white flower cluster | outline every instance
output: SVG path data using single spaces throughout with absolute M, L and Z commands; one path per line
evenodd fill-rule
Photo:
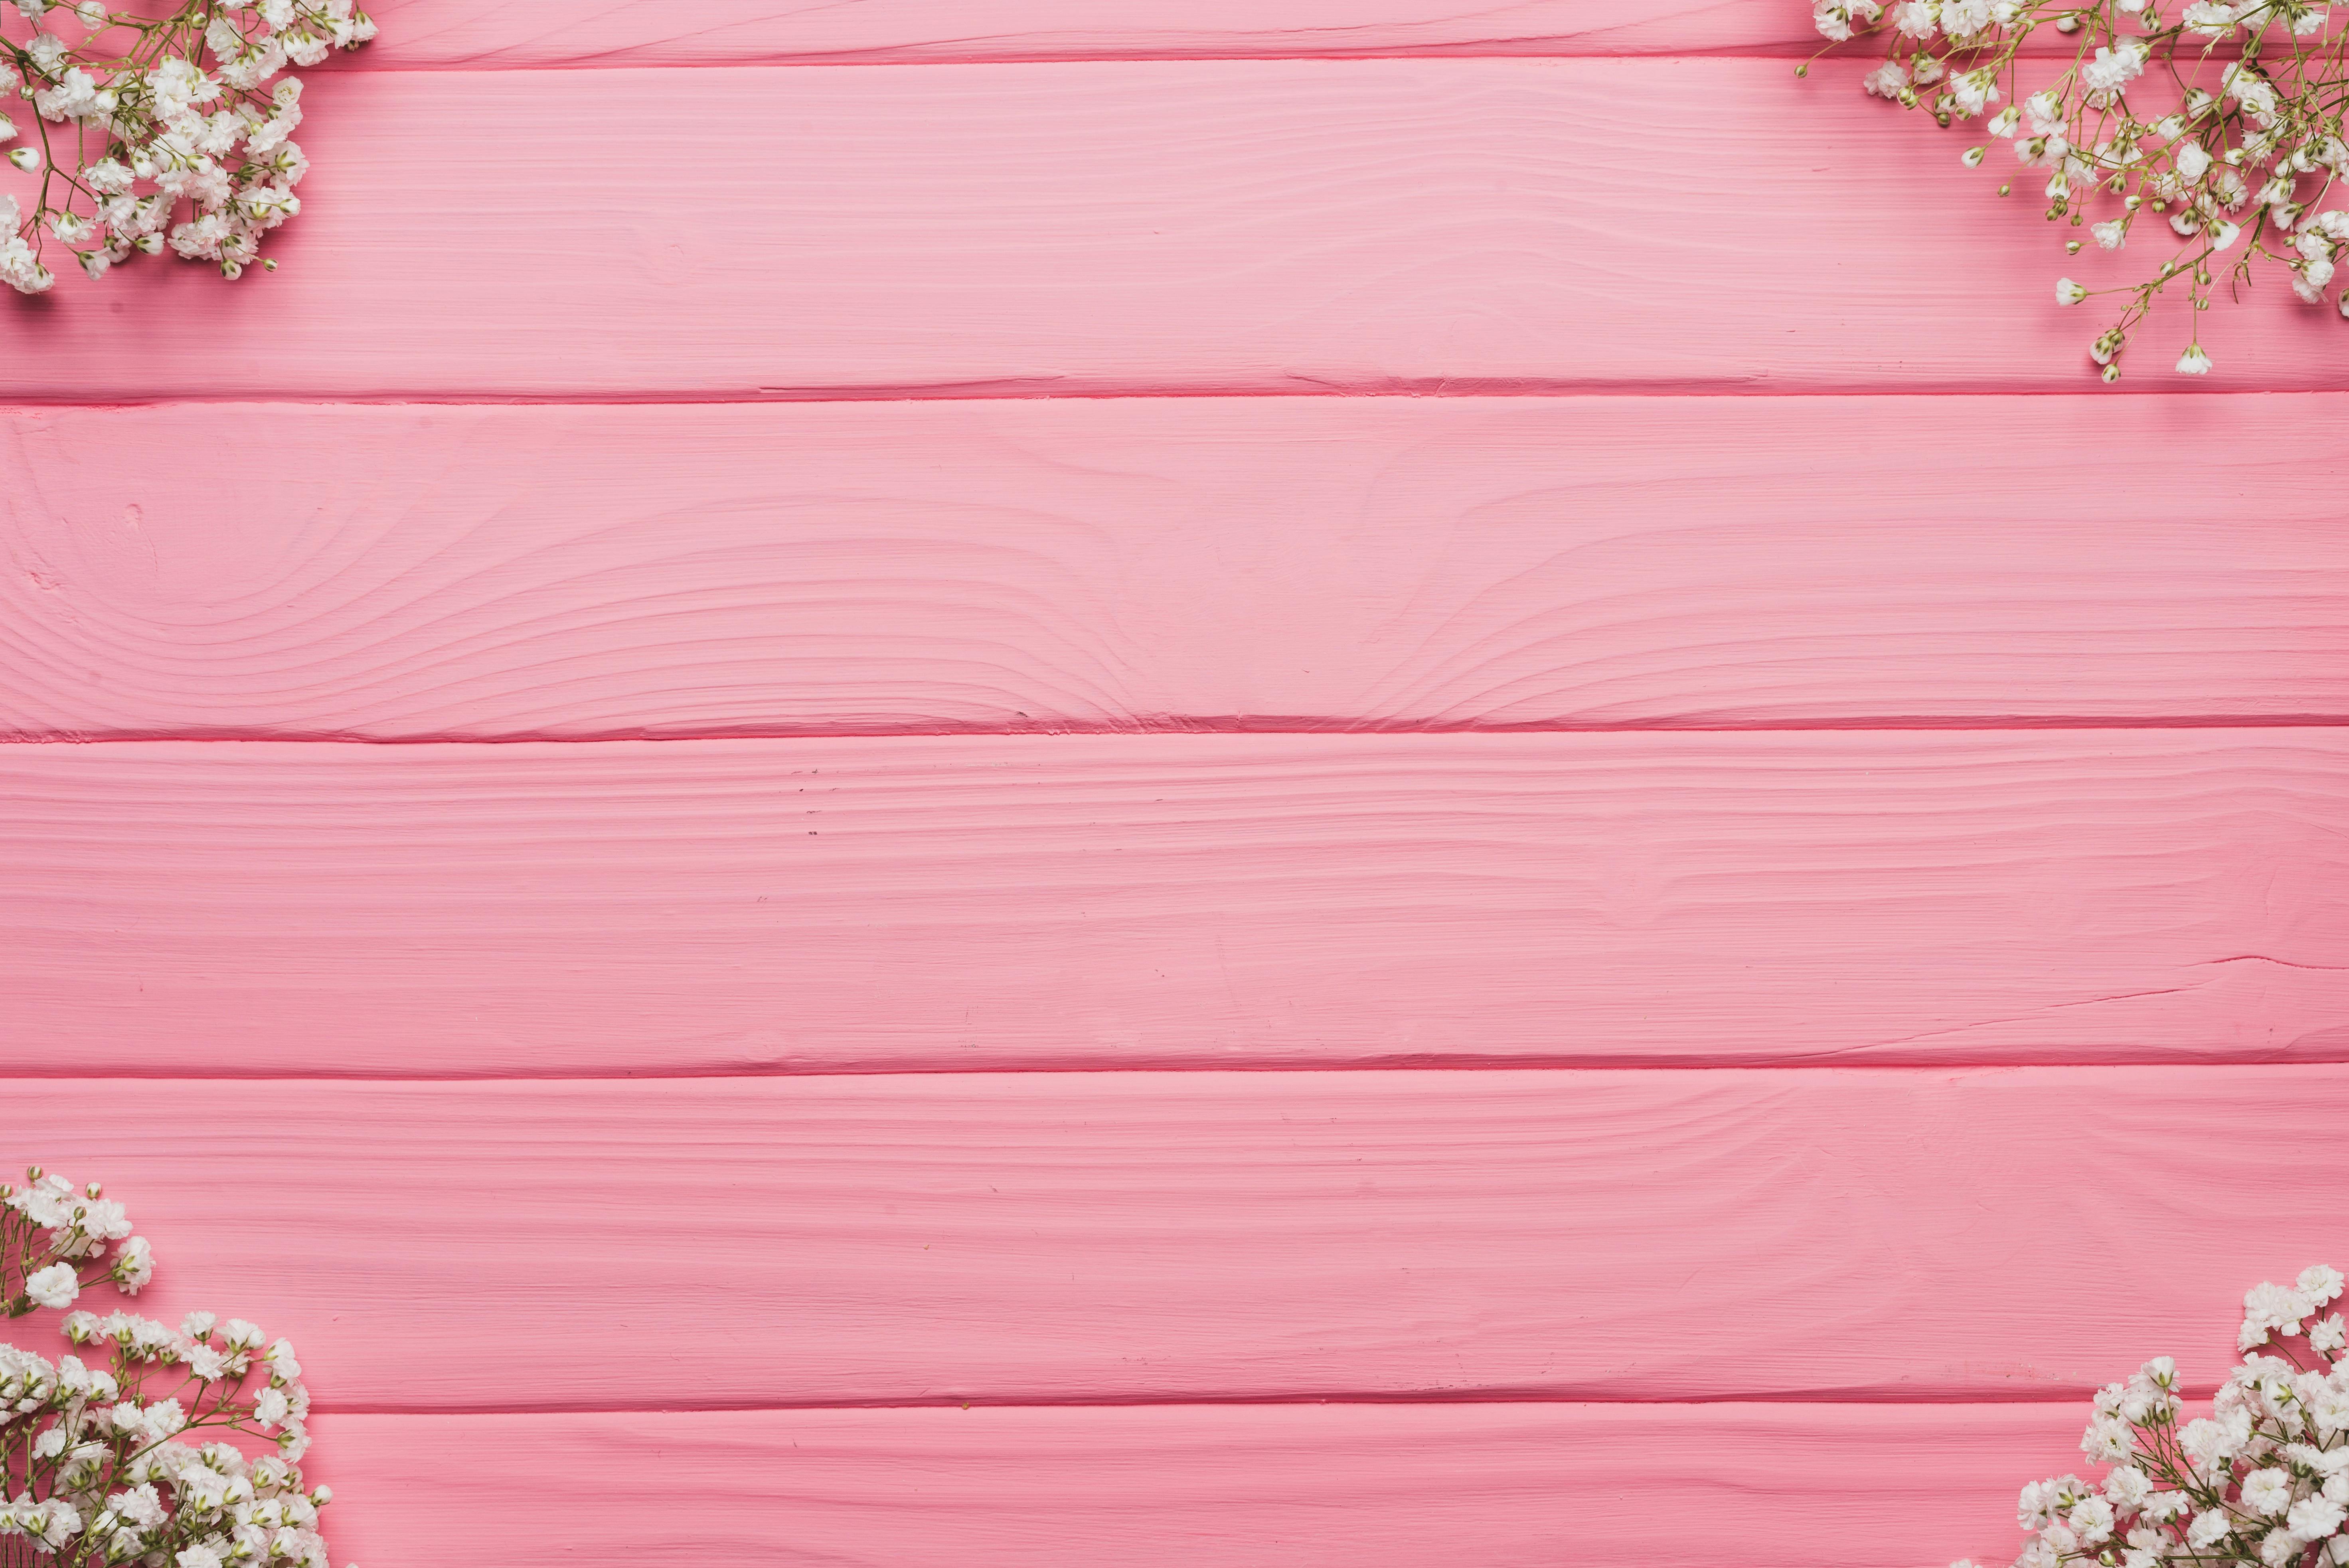
M 5 1343 L 0 1349 L 0 1562 L 18 1563 L 12 1542 L 58 1568 L 136 1564 L 149 1568 L 328 1568 L 318 1513 L 332 1497 L 327 1487 L 306 1488 L 298 1464 L 307 1451 L 309 1399 L 292 1346 L 243 1321 L 192 1312 L 176 1327 L 124 1312 L 75 1310 L 62 1320 L 63 1336 L 80 1352 L 50 1359 Z M 0 1286 L 8 1317 L 72 1306 L 83 1289 L 107 1282 L 133 1295 L 152 1277 L 153 1256 L 118 1203 L 34 1168 L 25 1188 L 0 1185 Z
M 45 292 L 55 282 L 44 253 L 54 241 L 93 279 L 135 253 L 171 250 L 183 258 L 212 262 L 232 280 L 258 259 L 262 238 L 301 210 L 295 188 L 309 166 L 293 134 L 301 122 L 301 82 L 283 73 L 286 65 L 315 66 L 336 47 L 356 48 L 375 36 L 377 24 L 350 0 L 188 0 L 161 20 L 108 9 L 103 0 L 10 0 L 31 35 L 22 42 L 8 36 L 0 9 L 0 107 L 18 93 L 30 100 L 37 148 L 11 117 L 0 113 L 0 141 L 16 168 L 41 177 L 31 212 L 14 196 L 0 194 L 0 281 L 26 294 Z
M 2168 1357 L 2149 1361 L 2127 1381 L 2099 1388 L 2081 1449 L 2091 1460 L 2113 1466 L 2097 1484 L 2070 1474 L 2025 1485 L 2019 1499 L 2018 1523 L 2031 1533 L 2015 1568 L 2057 1568 L 2075 1563 L 2104 1568 L 2158 1568 L 2161 1565 L 2258 1564 L 2261 1568 L 2345 1568 L 2349 1561 L 2349 1373 L 2343 1314 L 2318 1315 L 2343 1294 L 2344 1275 L 2327 1265 L 2307 1268 L 2291 1287 L 2264 1283 L 2248 1293 L 2240 1347 L 2246 1354 L 2218 1391 L 2209 1416 L 2183 1420 L 2177 1367 Z
M 2100 294 L 2120 296 L 2118 314 L 2088 350 L 2107 382 L 2119 378 L 2119 356 L 2159 294 L 2186 279 L 2193 325 L 2176 370 L 2205 375 L 2212 363 L 2199 341 L 2199 313 L 2209 308 L 2219 275 L 2249 284 L 2255 257 L 2281 263 L 2302 302 L 2324 303 L 2349 241 L 2349 210 L 2325 205 L 2349 165 L 2349 72 L 2343 34 L 2318 0 L 2189 0 L 2166 23 L 2158 0 L 1813 0 L 1816 26 L 1833 44 L 1864 33 L 1889 35 L 1889 57 L 1862 82 L 1867 92 L 1930 113 L 1943 128 L 1987 115 L 1988 135 L 2010 144 L 2020 179 L 2044 182 L 2047 219 L 2083 230 L 2098 248 L 2112 252 L 2149 232 L 2169 246 L 2143 282 L 2098 291 L 2062 278 L 2055 297 L 2068 306 Z M 2041 61 L 2022 53 L 2032 35 L 2048 28 L 2075 39 L 2069 60 Z M 1978 144 L 1962 154 L 1967 167 L 1980 167 L 1991 147 Z M 2340 314 L 2349 317 L 2349 294 L 2334 294 Z M 2087 241 L 2071 236 L 2065 249 L 2075 255 Z

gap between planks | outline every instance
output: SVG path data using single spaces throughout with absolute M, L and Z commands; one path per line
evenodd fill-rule
M 365 747 L 560 745 L 945 739 L 991 738 L 1319 736 L 1361 738 L 1576 735 L 1758 735 L 1829 733 L 1977 733 L 2096 731 L 2189 732 L 2213 729 L 2332 729 L 2349 726 L 2349 714 L 2242 715 L 2220 714 L 2151 717 L 2085 716 L 1898 716 L 1740 723 L 1629 721 L 1620 723 L 1325 722 L 1175 716 L 1142 723 L 936 726 L 759 727 L 690 732 L 616 730 L 588 736 L 523 731 L 492 736 L 436 733 L 388 737 L 326 731 L 157 732 L 87 737 L 66 733 L 0 736 L 0 748 L 101 745 L 353 745 Z
M 1335 387 L 1317 391 L 1249 384 L 1225 390 L 1203 390 L 1195 384 L 1010 391 L 990 394 L 971 389 L 984 383 L 900 389 L 849 388 L 824 395 L 801 389 L 762 388 L 760 396 L 730 396 L 705 391 L 505 395 L 434 394 L 172 393 L 82 399 L 15 391 L 0 397 L 0 420 L 15 410 L 163 410 L 181 407 L 734 407 L 771 403 L 1084 402 L 1138 402 L 1247 399 L 1309 403 L 1377 400 L 1405 402 L 1433 399 L 1607 402 L 1626 399 L 1768 398 L 1788 403 L 1841 403 L 1867 397 L 1920 401 L 1956 398 L 2101 400 L 2162 397 L 2199 398 L 2215 402 L 2340 399 L 2343 390 L 2319 387 L 2192 387 L 2137 381 L 2117 391 L 2085 378 L 2079 388 L 2029 383 L 2012 387 L 1971 387 L 1953 390 L 1904 384 L 1880 387 L 1781 387 L 1755 392 L 1710 380 L 1679 391 L 1636 386 L 1596 388 L 1577 381 L 1541 385 L 1516 379 L 1492 390 L 1475 391 L 1466 378 L 1445 378 L 1434 384 L 1397 383 L 1392 391 L 1365 393 Z
M 2085 1405 L 2092 1396 L 2085 1389 L 2051 1388 L 2002 1398 L 1924 1392 L 1877 1398 L 1856 1398 L 1847 1393 L 1664 1397 L 1640 1398 L 1594 1397 L 1563 1398 L 1545 1390 L 1448 1390 L 1439 1393 L 1255 1393 L 1221 1396 L 1194 1394 L 1113 1398 L 993 1397 L 787 1402 L 697 1400 L 667 1395 L 640 1403 L 350 1403 L 315 1402 L 321 1416 L 491 1418 L 512 1416 L 617 1417 L 651 1413 L 783 1414 L 811 1411 L 973 1409 L 1005 1410 L 1136 1410 L 1317 1407 L 1381 1408 L 1508 1406 L 1635 1409 L 1676 1408 L 1851 1410 L 1918 1409 L 1955 1410 Z M 2211 1398 L 2216 1383 L 2180 1384 L 2182 1397 L 2191 1400 Z
M 502 65 L 401 60 L 360 67 L 371 74 L 505 74 L 758 67 L 797 70 L 833 68 L 849 70 L 908 67 L 1117 65 L 1362 64 L 1403 60 L 1682 59 L 1770 59 L 1806 63 L 1821 56 L 1798 40 L 1775 46 L 1678 48 L 1664 53 L 1629 47 L 1554 47 L 1515 49 L 1474 46 L 1342 52 L 1103 53 L 1027 53 L 976 54 L 962 57 L 833 57 L 752 55 L 719 59 L 692 59 L 661 63 L 612 62 L 593 58 L 562 61 L 523 61 Z M 1845 58 L 1873 57 L 1847 53 Z
M 2101 397 L 2129 400 L 2259 398 L 2339 396 L 2337 389 L 2294 387 L 2180 387 L 2142 378 L 2093 390 L 2035 383 L 2003 386 L 1961 381 L 1855 380 L 1827 387 L 1785 388 L 1758 377 L 1610 382 L 1589 378 L 1447 377 L 1436 382 L 1385 377 L 1356 383 L 1331 382 L 1309 391 L 1246 383 L 1061 388 L 1050 384 L 1011 382 L 864 387 L 761 388 L 758 395 L 730 396 L 702 391 L 568 394 L 483 391 L 305 394 L 284 389 L 202 395 L 177 391 L 149 397 L 123 394 L 88 399 L 12 390 L 0 408 L 90 410 L 223 406 L 604 407 L 977 402 L 1102 402 L 1255 399 L 1307 401 L 1373 399 L 1591 400 L 1603 398 L 1826 400 L 1862 397 L 1907 399 Z M 445 74 L 418 67 L 410 75 Z
M 816 1080 L 914 1078 L 1118 1077 L 1189 1074 L 1299 1076 L 1498 1072 L 1682 1074 L 1726 1072 L 1873 1074 L 1929 1076 L 2017 1070 L 2088 1070 L 2112 1073 L 2175 1067 L 2233 1074 L 2349 1063 L 2349 1044 L 2337 1053 L 2304 1052 L 2288 1058 L 2173 1064 L 2151 1059 L 2013 1056 L 1914 1061 L 1839 1060 L 1832 1051 L 1807 1057 L 1707 1062 L 1683 1059 L 1628 1060 L 1613 1057 L 1437 1055 L 1327 1060 L 1300 1057 L 1237 1062 L 1219 1057 L 1136 1058 L 1109 1066 L 1078 1057 L 998 1063 L 983 1068 L 925 1062 L 889 1066 L 708 1068 L 612 1072 L 487 1070 L 472 1075 L 407 1075 L 365 1070 L 331 1074 L 236 1070 L 209 1072 L 65 1068 L 50 1073 L 17 1065 L 0 1074 L 0 1088 L 16 1082 L 50 1087 L 69 1082 L 218 1083 L 342 1086 L 385 1084 L 416 1088 L 532 1084 L 657 1083 L 773 1079 Z M 2292 969 L 2342 973 L 2349 966 L 2299 965 L 2257 954 L 2225 962 L 2257 961 Z

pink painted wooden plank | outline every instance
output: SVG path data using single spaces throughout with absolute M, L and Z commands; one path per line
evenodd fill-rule
M 2079 1411 L 2067 1406 L 1342 1406 L 748 1412 L 660 1415 L 321 1418 L 312 1469 L 338 1489 L 327 1518 L 339 1561 L 398 1562 L 423 1540 L 450 1568 L 502 1568 L 519 1562 L 621 1563 L 694 1568 L 715 1561 L 820 1568 L 1552 1568 L 1562 1563 L 1640 1563 L 1641 1568 L 1922 1568 L 1962 1551 L 2002 1562 L 2014 1551 L 2013 1495 L 2021 1480 L 2078 1469 Z
M 272 273 L 228 287 L 191 267 L 152 263 L 0 317 L 0 397 L 98 402 L 179 397 L 715 398 L 1245 392 L 2094 390 L 2084 356 L 2098 319 L 2054 303 L 2057 272 L 2094 284 L 2143 256 L 2063 258 L 2056 230 L 1992 195 L 1995 175 L 1958 167 L 1962 143 L 1857 92 L 1857 60 L 1796 80 L 1785 59 L 1495 59 L 1052 64 L 667 71 L 352 72 L 322 89 L 303 136 L 317 168 Z M 2206 327 L 2219 368 L 2200 388 L 2334 388 L 2333 317 L 2271 284 Z M 2168 390 L 2182 321 L 2163 319 L 2127 386 Z M 688 102 L 694 128 L 616 129 L 618 104 Z M 764 127 L 756 157 L 709 157 L 701 126 Z M 1822 427 L 1824 463 L 1846 449 Z
M 1330 1398 L 1688 1399 L 1837 1397 L 1874 1400 L 2078 1397 L 2161 1351 L 2205 1387 L 2227 1366 L 2243 1289 L 2338 1252 L 2338 1196 L 2349 1184 L 2349 1066 L 2300 1068 L 936 1075 L 442 1084 L 18 1079 L 6 1084 L 11 1152 L 111 1183 L 164 1260 L 143 1306 L 165 1317 L 223 1303 L 295 1336 L 322 1408 L 407 1410 Z M 2114 1291 L 2113 1257 L 2158 1255 L 2158 1288 Z M 657 1354 L 613 1353 L 652 1331 Z
M 2340 718 L 2349 709 L 2349 544 L 2329 487 L 2264 485 L 2265 453 L 2286 446 L 2319 471 L 2349 466 L 2349 397 L 2264 399 L 1083 399 L 772 406 L 426 407 L 204 405 L 13 411 L 1 450 L 0 727 L 17 738 L 202 736 L 485 738 L 971 730 L 1835 725 Z M 264 428 L 274 459 L 256 464 L 241 433 Z M 1822 474 L 1816 431 L 1847 447 Z M 2161 474 L 2156 486 L 2114 485 L 2114 471 Z M 2189 466 L 2168 461 L 2181 441 L 2210 454 Z
M 364 66 L 699 65 L 771 61 L 877 63 L 1132 58 L 1478 54 L 1539 55 L 1707 54 L 1744 49 L 1816 49 L 1806 8 L 1766 0 L 1131 0 L 1112 8 L 1081 0 L 614 0 L 595 7 L 458 4 L 455 0 L 379 0 L 368 7 L 385 25 Z
M 1373 736 L 1047 736 L 429 746 L 162 742 L 0 748 L 0 1052 L 15 1071 L 408 1075 L 1441 1061 L 1694 1062 L 2334 1059 L 2349 1046 L 2349 732 L 2251 730 Z

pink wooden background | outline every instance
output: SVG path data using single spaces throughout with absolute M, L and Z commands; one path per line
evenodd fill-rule
M 316 1387 L 338 1561 L 917 1568 L 1897 1567 L 2009 1551 L 2013 1486 L 2072 1464 L 2085 1390 L 2163 1350 L 2210 1383 L 2244 1285 L 2343 1253 L 2349 1122 L 2349 407 L 2340 336 L 2269 289 L 2209 323 L 2219 373 L 2184 397 L 2149 343 L 2116 393 L 2088 379 L 2049 232 L 1956 166 L 1958 142 L 1860 97 L 1852 62 L 1791 76 L 1809 43 L 1799 0 L 383 0 L 383 42 L 305 98 L 314 171 L 276 273 L 233 285 L 156 263 L 0 315 L 0 1152 L 109 1180 L 163 1254 L 155 1306 L 220 1305 L 294 1335 Z

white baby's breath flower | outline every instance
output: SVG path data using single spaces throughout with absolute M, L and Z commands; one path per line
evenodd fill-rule
M 55 1310 L 70 1307 L 78 1295 L 79 1283 L 73 1268 L 66 1264 L 56 1264 L 37 1270 L 25 1280 L 25 1293 L 36 1306 Z
M 178 1329 L 122 1309 L 98 1315 L 85 1307 L 67 1313 L 60 1326 L 78 1352 L 49 1361 L 12 1346 L 0 1345 L 0 1407 L 16 1458 L 0 1497 L 0 1543 L 12 1534 L 29 1537 L 36 1561 L 192 1568 L 325 1568 L 317 1511 L 329 1495 L 324 1487 L 307 1493 L 298 1465 L 307 1450 L 310 1399 L 290 1342 L 281 1339 L 257 1356 L 265 1336 L 254 1324 L 234 1319 L 216 1342 L 212 1314 L 189 1313 Z M 16 1316 L 72 1300 L 80 1280 L 71 1258 L 84 1261 L 95 1291 L 109 1285 L 126 1295 L 152 1272 L 152 1252 L 117 1203 L 36 1170 L 25 1188 L 0 1187 L 11 1223 L 0 1229 L 0 1278 L 22 1279 L 25 1291 L 0 1310 Z M 17 226 L 24 214 L 13 197 L 0 195 L 12 249 L 0 250 L 0 275 L 19 288 L 39 281 L 16 275 L 38 265 Z M 167 1369 L 183 1364 L 197 1381 L 175 1386 Z M 276 1452 L 255 1456 L 252 1450 L 275 1437 Z M 51 213 L 52 231 L 74 232 Z
M 2341 1505 L 2322 1496 L 2299 1499 L 2289 1506 L 2285 1527 L 2304 1542 L 2313 1542 L 2333 1534 L 2349 1516 L 2349 1511 Z
M 132 1236 L 122 1244 L 111 1276 L 125 1294 L 135 1295 L 151 1280 L 153 1270 L 152 1249 L 143 1237 Z
M 316 65 L 334 48 L 356 48 L 376 36 L 376 23 L 349 0 L 170 0 L 179 10 L 116 16 L 98 0 L 16 0 L 19 12 L 41 26 L 0 65 L 0 97 L 24 90 L 35 115 L 72 128 L 74 177 L 45 179 L 33 196 L 34 211 L 0 237 L 0 280 L 25 293 L 41 292 L 55 280 L 42 262 L 44 242 L 55 239 L 94 280 L 136 254 L 172 251 L 216 265 L 229 277 L 259 262 L 263 238 L 300 212 L 292 191 L 308 164 L 291 137 L 301 120 L 299 80 L 284 75 L 287 64 Z M 56 1253 L 60 1260 L 92 1255 L 125 1237 L 93 1192 L 94 1222 Z M 10 163 L 29 174 L 44 171 L 43 150 L 26 144 L 7 152 Z M 1875 21 L 1878 0 L 1834 0 L 1846 16 Z M 70 12 L 79 44 L 44 24 Z M 137 1289 L 140 1264 L 126 1262 L 117 1282 Z M 31 1200 L 46 1213 L 69 1187 Z M 0 115 L 0 144 L 16 136 L 16 123 Z
M 2015 1563 L 2025 1568 L 2349 1568 L 2349 1368 L 2250 1346 L 2219 1387 L 2208 1414 L 2180 1422 L 2179 1374 L 2174 1360 L 2156 1357 L 2127 1378 L 2096 1389 L 2085 1449 L 2113 1465 L 2098 1486 L 2070 1474 L 2027 1484 L 2018 1497 L 2017 1522 L 2030 1535 Z M 2247 1294 L 2245 1322 L 2261 1336 L 2295 1335 L 2314 1310 L 2342 1296 L 2340 1275 L 2323 1264 L 2304 1272 L 2293 1286 L 2261 1284 Z M 2340 1314 L 2306 1326 L 2312 1349 L 2338 1337 Z M 2190 349 L 2180 368 L 2201 374 L 2209 363 L 2199 347 Z M 2098 350 L 2113 347 L 2109 332 Z
M 2256 1470 L 2245 1477 L 2241 1483 L 2240 1495 L 2242 1506 L 2254 1512 L 2271 1517 L 2282 1516 L 2292 1502 L 2292 1486 L 2290 1474 L 2283 1470 L 2271 1468 Z
M 1959 73 L 1949 79 L 1949 90 L 1951 112 L 1957 119 L 1970 119 L 1982 113 L 2001 96 L 1995 78 L 1987 73 L 1979 71 Z
M 2102 1497 L 2091 1497 L 2075 1505 L 2067 1516 L 2067 1524 L 2083 1546 L 2093 1548 L 2111 1539 L 2115 1520 L 2113 1506 Z
M 2313 1311 L 2317 1303 L 2298 1289 L 2264 1282 L 2246 1293 L 2244 1318 L 2239 1346 L 2244 1350 L 2266 1342 L 2271 1332 L 2291 1335 L 2299 1332 L 2302 1320 Z
M 2111 1470 L 2106 1478 L 2103 1490 L 2105 1497 L 2118 1515 L 2126 1516 L 2136 1513 L 2152 1494 L 2153 1485 L 2145 1471 L 2131 1464 L 2120 1464 Z
M 2231 1532 L 2232 1522 L 2223 1509 L 2215 1508 L 2194 1516 L 2185 1534 L 2188 1542 L 2198 1551 L 2208 1549 L 2225 1538 Z
M 2142 74 L 2146 53 L 2136 40 L 2128 40 L 2116 46 L 2099 46 L 2093 58 L 2081 67 L 2081 81 L 2092 92 L 2109 94 L 2116 91 Z

